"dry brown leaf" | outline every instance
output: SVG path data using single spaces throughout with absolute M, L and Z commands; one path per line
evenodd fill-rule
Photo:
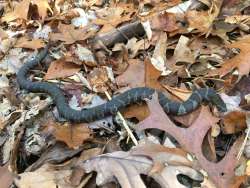
M 91 137 L 91 133 L 90 129 L 85 125 L 87 124 L 66 124 L 62 125 L 55 123 L 57 124 L 52 125 L 54 129 L 53 135 L 54 135 L 56 139 L 65 143 L 71 148 L 76 148 L 82 145 L 84 141 L 85 141 Z
M 1 21 L 4 22 L 8 22 L 18 19 L 22 19 L 27 20 L 28 12 L 29 10 L 30 0 L 24 0 L 22 1 L 16 5 L 13 11 L 6 14 L 2 17 Z
M 93 171 L 97 171 L 97 177 L 96 181 L 97 185 L 100 185 L 115 180 L 114 176 L 119 182 L 123 188 L 144 188 L 146 187 L 140 176 L 142 174 L 148 175 L 155 179 L 163 188 L 172 187 L 178 188 L 182 188 L 184 186 L 179 183 L 176 176 L 179 174 L 184 174 L 191 178 L 195 180 L 201 181 L 203 179 L 202 175 L 193 169 L 189 167 L 191 163 L 186 157 L 185 153 L 179 149 L 170 149 L 163 146 L 149 143 L 141 146 L 140 145 L 134 148 L 129 152 L 120 151 L 95 157 L 84 162 L 83 167 L 87 172 Z M 111 165 L 114 168 L 110 168 Z
M 52 13 L 53 13 L 52 9 L 51 9 L 49 4 L 48 1 L 49 0 L 33 0 L 32 3 L 37 5 L 39 15 L 40 15 L 42 21 L 44 21 L 45 17 L 46 19 L 47 14 L 47 10 L 48 10 Z
M 76 73 L 80 71 L 80 66 L 73 63 L 64 61 L 64 59 L 60 59 L 51 63 L 49 69 L 48 69 L 46 74 L 44 78 L 46 80 L 59 78 L 63 78 L 74 75 Z
M 135 117 L 136 118 L 140 121 L 144 120 L 145 118 L 149 116 L 150 112 L 149 114 L 149 110 L 147 106 L 148 105 L 142 104 L 143 105 L 133 104 L 135 105 L 131 105 L 127 107 L 127 108 L 122 111 L 123 116 L 126 118 L 131 118 Z
M 76 42 L 77 41 L 82 41 L 90 37 L 94 34 L 94 32 L 90 32 L 86 33 L 83 29 L 74 29 L 76 28 L 72 25 L 68 25 L 59 23 L 58 30 L 61 32 L 59 33 L 51 33 L 50 35 L 50 39 L 53 41 L 62 41 L 66 43 L 64 44 L 72 44 Z
M 40 39 L 35 39 L 29 40 L 29 39 L 25 37 L 21 37 L 23 38 L 18 39 L 15 45 L 15 47 L 23 48 L 34 49 L 34 50 L 44 47 L 45 45 L 44 41 Z
M 197 29 L 199 32 L 206 33 L 208 32 L 213 21 L 209 16 L 209 13 L 206 11 L 201 11 L 191 10 L 186 12 L 186 17 L 189 24 L 189 27 L 193 29 Z
M 117 77 L 116 76 L 116 81 L 119 86 L 128 86 L 131 88 L 140 87 L 145 86 L 144 67 L 144 63 L 141 61 L 137 59 L 129 59 L 129 65 L 126 71 L 122 74 Z
M 222 64 L 221 63 L 221 68 L 216 69 L 211 71 L 209 74 L 210 75 L 218 75 L 223 76 L 225 75 L 234 69 L 238 68 L 237 69 L 240 76 L 247 75 L 249 75 L 248 74 L 250 70 L 250 53 L 249 49 L 250 45 L 250 37 L 247 35 L 239 40 L 239 41 L 233 43 L 228 46 L 230 48 L 238 48 L 240 49 L 240 53 L 232 58 L 228 60 L 224 60 L 226 61 Z
M 225 134 L 234 134 L 241 131 L 245 130 L 247 128 L 246 119 L 246 112 L 237 111 L 233 111 L 227 114 L 223 117 L 223 125 L 222 130 L 224 133 Z

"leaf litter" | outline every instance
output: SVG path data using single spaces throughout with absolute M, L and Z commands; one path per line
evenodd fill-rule
M 14 186 L 21 188 L 42 186 L 47 187 L 75 188 L 105 185 L 109 183 L 118 183 L 123 187 L 156 187 L 154 182 L 161 187 L 215 187 L 219 188 L 249 186 L 249 108 L 249 71 L 248 49 L 249 43 L 249 2 L 237 0 L 233 1 L 187 1 L 183 3 L 179 0 L 163 1 L 139 1 L 134 3 L 115 1 L 75 1 L 22 0 L 18 1 L 0 2 L 1 26 L 0 35 L 0 180 L 3 188 Z M 220 114 L 212 107 L 204 105 L 184 116 L 173 116 L 164 113 L 157 100 L 157 96 L 140 104 L 134 104 L 120 111 L 123 115 L 112 116 L 90 123 L 73 124 L 59 117 L 50 97 L 42 93 L 35 94 L 20 90 L 16 82 L 16 73 L 23 64 L 37 53 L 49 41 L 53 42 L 49 54 L 44 63 L 33 70 L 30 79 L 37 81 L 45 80 L 60 85 L 71 107 L 77 109 L 87 108 L 105 103 L 109 99 L 109 95 L 113 96 L 132 88 L 141 87 L 150 87 L 163 91 L 171 100 L 183 101 L 187 99 L 194 88 L 211 87 L 218 91 L 228 108 L 228 113 Z M 140 144 L 135 146 L 122 126 L 126 122 Z

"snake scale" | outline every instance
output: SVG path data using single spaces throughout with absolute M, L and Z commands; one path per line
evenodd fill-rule
M 111 100 L 101 105 L 87 109 L 77 110 L 72 109 L 67 103 L 67 101 L 63 93 L 60 88 L 56 85 L 51 83 L 43 82 L 33 82 L 28 79 L 28 72 L 33 68 L 39 64 L 46 56 L 48 52 L 48 45 L 34 58 L 23 65 L 19 70 L 17 74 L 17 81 L 21 89 L 25 89 L 31 92 L 40 92 L 49 94 L 51 96 L 57 107 L 59 114 L 67 120 L 73 122 L 91 122 L 100 119 L 104 118 L 106 116 L 116 114 L 118 110 L 124 108 L 130 104 L 138 102 L 151 97 L 156 91 L 155 89 L 144 87 L 134 88 L 127 91 L 115 97 Z M 215 105 L 220 112 L 226 112 L 226 105 L 217 93 L 213 89 L 207 88 L 202 88 L 193 91 L 191 95 L 186 101 L 182 102 L 178 102 L 172 101 L 165 96 L 162 92 L 157 91 L 160 105 L 161 105 L 166 113 L 177 115 L 183 115 L 188 113 L 194 110 L 204 101 L 210 102 L 211 104 Z

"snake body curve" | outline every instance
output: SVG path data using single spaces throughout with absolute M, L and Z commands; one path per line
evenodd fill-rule
M 151 88 L 144 87 L 134 88 L 123 93 L 115 97 L 111 100 L 104 104 L 94 107 L 88 109 L 76 110 L 72 109 L 67 103 L 66 99 L 63 93 L 59 87 L 54 84 L 45 82 L 33 82 L 28 79 L 28 74 L 30 70 L 39 64 L 44 58 L 48 52 L 48 45 L 33 59 L 25 63 L 19 70 L 17 74 L 17 81 L 21 89 L 25 89 L 31 92 L 38 92 L 47 93 L 51 96 L 57 107 L 59 114 L 67 120 L 74 122 L 90 122 L 107 117 L 105 116 L 116 114 L 118 110 L 124 108 L 130 104 L 138 102 L 150 97 L 157 91 Z M 209 102 L 216 106 L 219 111 L 224 112 L 226 111 L 226 105 L 217 93 L 213 89 L 207 88 L 201 88 L 193 91 L 191 95 L 186 101 L 182 102 L 178 102 L 172 101 L 166 97 L 163 93 L 158 91 L 158 97 L 160 105 L 161 105 L 166 113 L 177 115 L 183 115 L 188 113 L 194 110 L 204 101 Z

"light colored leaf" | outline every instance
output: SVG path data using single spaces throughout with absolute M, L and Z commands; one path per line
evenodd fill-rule
M 163 146 L 150 143 L 148 143 L 145 145 L 136 147 L 129 152 L 120 151 L 95 157 L 84 162 L 82 166 L 88 172 L 93 171 L 97 171 L 97 177 L 96 181 L 97 185 L 99 185 L 114 181 L 117 179 L 123 188 L 144 188 L 146 187 L 142 180 L 140 176 L 141 174 L 148 175 L 152 177 L 164 188 L 174 187 L 177 188 L 184 188 L 185 186 L 179 183 L 176 176 L 179 174 L 184 174 L 195 180 L 202 180 L 203 178 L 200 173 L 189 167 L 190 163 L 185 156 L 185 152 L 174 148 L 170 149 Z
M 28 13 L 30 4 L 30 0 L 24 0 L 22 1 L 15 6 L 13 11 L 6 14 L 2 17 L 1 21 L 4 22 L 8 22 L 18 19 L 22 19 L 27 20 Z

